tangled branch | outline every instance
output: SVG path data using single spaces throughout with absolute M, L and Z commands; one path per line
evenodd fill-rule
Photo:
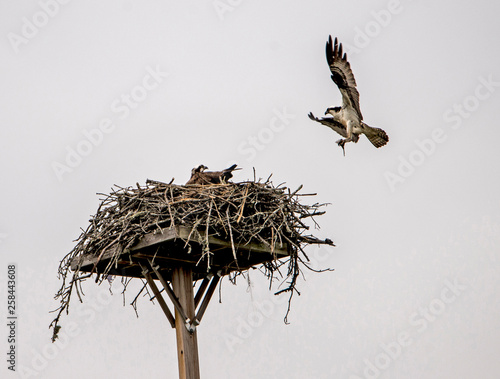
M 275 186 L 267 179 L 264 183 L 253 181 L 212 185 L 177 185 L 148 180 L 145 185 L 125 188 L 117 186 L 108 194 L 99 194 L 103 197 L 96 213 L 89 221 L 89 225 L 80 235 L 74 248 L 61 260 L 58 271 L 62 284 L 55 297 L 59 304 L 56 317 L 50 326 L 54 328 L 53 341 L 56 339 L 61 315 L 68 312 L 72 293 L 76 290 L 81 302 L 79 284 L 90 275 L 81 271 L 79 266 L 71 270 L 71 263 L 80 256 L 93 257 L 98 262 L 112 247 L 114 252 L 105 269 L 98 272 L 95 264 L 90 274 L 97 274 L 96 283 L 105 280 L 121 255 L 131 249 L 146 234 L 161 232 L 165 228 L 181 226 L 191 229 L 184 246 L 190 250 L 190 242 L 195 242 L 203 246 L 203 252 L 196 266 L 203 265 L 209 271 L 216 252 L 210 250 L 209 235 L 230 242 L 236 269 L 231 271 L 230 280 L 234 279 L 245 270 L 239 270 L 236 253 L 237 247 L 257 243 L 265 245 L 273 257 L 263 264 L 263 270 L 271 282 L 279 272 L 286 286 L 275 294 L 289 292 L 291 301 L 302 266 L 309 268 L 304 247 L 310 244 L 334 244 L 330 239 L 320 240 L 309 233 L 309 226 L 304 223 L 305 219 L 312 217 L 315 227 L 319 227 L 313 217 L 326 213 L 322 209 L 326 204 L 303 205 L 301 198 L 315 194 L 300 194 L 301 186 L 293 192 L 283 186 Z M 288 254 L 285 258 L 277 256 L 276 250 L 287 246 Z M 288 267 L 284 276 L 279 269 L 284 266 Z M 135 310 L 137 296 L 132 303 Z

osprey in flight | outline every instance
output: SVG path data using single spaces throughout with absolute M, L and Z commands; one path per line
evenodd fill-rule
M 385 131 L 379 128 L 370 127 L 361 120 L 363 119 L 359 105 L 359 94 L 356 88 L 356 82 L 345 53 L 342 52 L 342 44 L 339 44 L 336 37 L 333 46 L 331 36 L 326 45 L 326 58 L 332 74 L 331 78 L 338 87 L 342 95 L 342 107 L 331 107 L 326 110 L 325 115 L 330 115 L 333 117 L 321 118 L 317 118 L 311 113 L 308 115 L 310 119 L 327 126 L 345 138 L 335 141 L 342 148 L 345 156 L 344 144 L 348 142 L 358 142 L 360 134 L 364 134 L 374 146 L 378 148 L 384 145 L 390 140 Z
M 204 171 L 209 168 L 205 165 L 201 165 L 197 167 L 192 169 L 191 173 L 191 177 L 186 184 L 199 184 L 203 185 L 212 184 L 222 184 L 227 182 L 233 176 L 232 173 L 234 170 L 238 170 L 236 163 L 230 167 L 224 170 L 220 171 Z

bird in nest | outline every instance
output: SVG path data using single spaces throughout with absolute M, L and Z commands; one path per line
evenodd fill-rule
M 191 177 L 186 183 L 186 185 L 193 184 L 203 185 L 214 184 L 222 184 L 227 183 L 229 179 L 233 177 L 232 172 L 239 169 L 235 163 L 230 167 L 221 171 L 204 171 L 209 168 L 203 164 L 191 170 Z
M 356 82 L 346 55 L 342 50 L 342 44 L 339 44 L 336 37 L 333 45 L 331 35 L 326 43 L 326 57 L 331 73 L 331 78 L 340 90 L 342 97 L 342 105 L 339 107 L 329 107 L 324 114 L 332 117 L 320 118 L 315 117 L 312 112 L 308 115 L 310 119 L 325 125 L 345 138 L 335 141 L 342 148 L 345 156 L 345 143 L 350 142 L 357 143 L 361 134 L 364 134 L 373 145 L 378 148 L 384 146 L 389 140 L 389 138 L 384 130 L 370 126 L 364 123 L 359 104 L 359 93 L 356 87 Z

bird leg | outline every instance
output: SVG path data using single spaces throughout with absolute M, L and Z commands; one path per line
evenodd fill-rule
M 343 151 L 343 155 L 345 156 L 345 143 L 353 141 L 352 134 L 353 126 L 352 121 L 349 120 L 347 123 L 346 134 L 347 134 L 347 138 L 338 140 L 338 141 L 335 142 L 339 145 L 338 146 L 342 147 Z

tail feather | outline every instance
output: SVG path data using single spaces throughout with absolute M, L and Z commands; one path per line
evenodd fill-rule
M 381 147 L 385 145 L 386 145 L 389 140 L 389 138 L 385 131 L 379 128 L 371 127 L 365 124 L 364 125 L 365 131 L 364 133 L 372 144 L 377 148 Z
M 228 168 L 224 170 L 225 172 L 228 171 L 230 172 L 236 169 L 237 165 L 238 164 L 234 164 Z
M 224 170 L 221 176 L 221 181 L 226 182 L 231 178 L 233 177 L 232 173 L 235 169 L 236 171 L 237 164 L 233 164 L 232 166 Z

